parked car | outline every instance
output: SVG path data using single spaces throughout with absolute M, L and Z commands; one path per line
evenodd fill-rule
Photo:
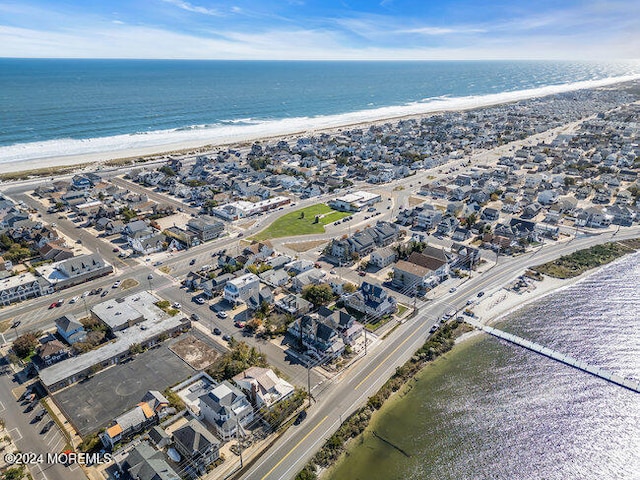
M 231 336 L 227 334 L 224 334 L 222 337 L 222 339 L 226 341 L 230 341 L 231 340 Z
M 306 410 L 304 410 L 299 413 L 294 422 L 294 425 L 298 425 L 306 418 L 307 414 Z
M 233 324 L 238 328 L 244 328 L 246 324 L 244 324 L 246 323 L 241 321 L 237 321 Z
M 201 297 L 200 296 L 195 298 L 195 302 L 201 305 L 205 303 L 205 300 Z
M 193 313 L 191 316 L 191 319 L 195 321 L 199 321 L 200 319 L 199 315 L 197 313 Z
M 42 428 L 41 433 L 41 434 L 45 434 L 46 433 L 53 427 L 55 421 L 51 420 Z
M 228 316 L 226 312 L 222 311 L 221 311 L 217 313 L 217 316 L 222 319 L 227 318 L 227 316 Z
M 118 248 L 114 248 L 111 250 L 115 253 L 119 252 L 119 249 Z
M 359 271 L 358 274 L 359 276 L 363 277 L 367 274 L 363 271 Z

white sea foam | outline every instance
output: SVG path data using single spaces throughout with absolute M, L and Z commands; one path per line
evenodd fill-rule
M 328 128 L 332 128 L 411 115 L 425 114 L 440 111 L 450 111 L 468 109 L 576 90 L 604 86 L 640 78 L 637 74 L 597 80 L 593 80 L 478 96 L 452 97 L 446 95 L 404 105 L 383 107 L 333 115 L 260 121 L 254 118 L 231 119 L 212 125 L 198 125 L 176 129 L 155 131 L 88 139 L 72 139 L 68 138 L 0 147 L 0 163 L 20 162 L 89 155 L 95 160 L 98 156 L 102 158 L 116 158 L 126 156 L 161 152 L 182 148 L 191 148 L 201 145 L 226 143 Z

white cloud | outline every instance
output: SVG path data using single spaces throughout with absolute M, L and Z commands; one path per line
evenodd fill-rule
M 214 16 L 221 16 L 222 14 L 217 10 L 200 6 L 194 5 L 188 2 L 181 0 L 162 0 L 166 3 L 168 3 L 186 11 L 207 15 Z
M 424 35 L 429 36 L 435 36 L 455 34 L 478 33 L 483 33 L 487 30 L 480 28 L 452 27 L 420 27 L 416 28 L 396 31 L 398 33 L 411 33 Z

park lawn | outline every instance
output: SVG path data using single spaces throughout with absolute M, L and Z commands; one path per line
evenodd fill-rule
M 348 213 L 335 211 L 325 204 L 317 204 L 288 213 L 277 219 L 268 227 L 251 238 L 259 241 L 274 238 L 289 237 L 301 235 L 324 233 L 324 225 L 336 221 L 349 215 Z M 319 223 L 314 223 L 316 215 L 327 215 L 319 219 Z M 301 217 L 304 211 L 304 218 Z

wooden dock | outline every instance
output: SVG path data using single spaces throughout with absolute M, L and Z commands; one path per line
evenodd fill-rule
M 523 338 L 483 324 L 472 318 L 465 316 L 465 321 L 471 325 L 491 335 L 527 349 L 595 376 L 640 394 L 640 382 L 635 380 L 629 379 L 613 373 L 605 369 L 591 365 L 586 362 L 564 354 L 530 341 Z

